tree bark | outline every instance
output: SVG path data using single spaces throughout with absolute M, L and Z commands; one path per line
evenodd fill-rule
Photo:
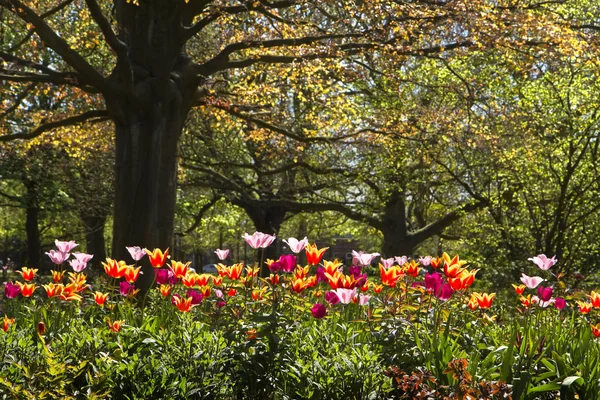
M 105 229 L 106 217 L 90 216 L 81 216 L 85 228 L 86 248 L 86 252 L 95 255 L 91 262 L 93 269 L 100 272 L 101 262 L 105 260 L 107 256 L 106 254 Z
M 35 181 L 28 179 L 24 181 L 26 189 L 26 225 L 27 247 L 27 267 L 32 268 L 39 269 L 41 264 L 40 262 L 41 256 L 41 248 L 39 226 L 39 205 L 37 185 Z

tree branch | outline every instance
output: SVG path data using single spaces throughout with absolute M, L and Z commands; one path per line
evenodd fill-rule
M 11 134 L 0 136 L 0 142 L 5 142 L 17 139 L 30 139 L 39 136 L 43 133 L 56 128 L 73 125 L 87 121 L 91 119 L 97 119 L 93 122 L 99 122 L 109 120 L 108 113 L 106 110 L 91 110 L 75 116 L 66 118 L 61 120 L 47 123 L 40 126 L 28 133 Z
M 30 8 L 18 0 L 0 0 L 0 6 L 7 8 L 12 8 L 14 12 L 25 21 L 33 25 L 33 29 L 47 46 L 54 50 L 63 60 L 77 71 L 81 75 L 80 79 L 84 82 L 97 88 L 103 92 L 111 92 L 113 90 L 103 76 L 78 53 L 70 47 L 66 41 L 61 37 L 47 24 L 43 18 L 38 15 Z

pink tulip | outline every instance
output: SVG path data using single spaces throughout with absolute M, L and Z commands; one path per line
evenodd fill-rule
M 83 262 L 78 259 L 72 259 L 74 260 L 70 260 L 69 262 L 74 271 L 80 273 L 78 272 L 82 272 L 87 266 L 87 262 Z
M 340 302 L 340 300 L 335 291 L 329 291 L 325 293 L 325 300 L 328 302 L 332 305 L 334 305 Z
M 135 261 L 139 261 L 140 260 L 147 254 L 145 250 L 137 246 L 132 246 L 134 247 L 126 247 L 131 256 Z
M 350 303 L 354 298 L 357 294 L 357 290 L 356 288 L 352 289 L 339 288 L 334 291 L 341 303 L 346 304 Z
M 75 241 L 68 241 L 70 242 L 55 240 L 55 244 L 58 250 L 63 253 L 68 253 L 73 249 L 79 245 L 74 242 Z
M 419 258 L 419 263 L 423 266 L 428 266 L 431 264 L 432 258 L 431 256 L 427 256 Z
M 75 252 L 77 253 L 72 253 L 75 258 L 81 262 L 85 263 L 89 263 L 93 258 L 93 255 L 88 254 L 79 252 Z
M 300 241 L 295 238 L 291 237 L 286 240 L 284 238 L 283 242 L 287 244 L 294 253 L 299 253 L 304 250 L 307 244 L 308 244 L 308 240 L 307 237 L 303 237 L 305 238 L 301 240 Z
M 559 310 L 560 310 L 564 309 L 566 305 L 566 301 L 562 298 L 555 298 L 554 307 Z
M 364 306 L 362 305 L 366 305 L 369 301 L 371 297 L 372 296 L 360 294 L 359 297 L 359 305 Z
M 51 260 L 54 264 L 59 265 L 61 264 L 69 258 L 70 254 L 68 253 L 63 252 L 54 250 L 50 250 L 50 251 L 45 253 Z
M 552 258 L 547 258 L 546 254 L 541 254 L 532 258 L 528 258 L 528 261 L 531 261 L 539 267 L 540 269 L 544 270 L 548 270 L 559 260 L 556 260 L 554 255 Z
M 223 261 L 228 257 L 230 250 L 228 249 L 217 249 L 216 251 L 215 249 L 215 253 L 219 259 L 219 260 Z
M 353 265 L 359 265 L 366 266 L 370 265 L 373 260 L 378 256 L 381 254 L 377 253 L 365 253 L 361 251 L 357 252 L 353 250 L 352 253 L 353 259 L 352 261 Z
M 270 235 L 260 232 L 256 232 L 251 235 L 247 233 L 244 234 L 243 237 L 248 244 L 254 249 L 261 248 L 265 248 L 269 246 L 275 240 L 276 236 L 274 235 Z
M 532 277 L 528 276 L 523 273 L 520 279 L 529 289 L 535 289 L 542 281 L 543 283 L 543 278 L 536 276 Z
M 315 303 L 311 310 L 311 311 L 314 318 L 318 319 L 322 319 L 326 314 L 326 308 L 323 304 L 319 303 Z
M 381 262 L 383 266 L 386 270 L 388 269 L 395 264 L 395 258 L 391 257 L 392 258 L 383 259 L 382 257 Z
M 408 261 L 408 257 L 406 256 L 396 256 L 395 259 L 397 264 L 401 266 L 403 266 Z

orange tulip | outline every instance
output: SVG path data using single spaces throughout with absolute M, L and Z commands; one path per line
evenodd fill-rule
M 35 276 L 38 269 L 32 269 L 25 267 L 23 267 L 21 271 L 15 271 L 22 275 L 23 279 L 28 282 L 34 279 Z
M 416 261 L 412 260 L 409 263 L 405 264 L 404 269 L 404 273 L 412 277 L 417 277 L 419 273 L 419 265 Z
M 382 284 L 387 286 L 394 287 L 396 284 L 398 279 L 402 277 L 401 267 L 395 265 L 387 269 L 380 265 L 380 272 L 381 280 Z
M 51 283 L 47 285 L 42 285 L 46 292 L 49 299 L 50 298 L 56 296 L 60 296 L 62 293 L 64 289 L 64 285 L 62 284 L 57 284 Z
M 434 259 L 433 257 L 430 264 L 432 268 L 437 269 L 439 268 L 443 260 L 439 257 L 435 257 Z
M 480 308 L 485 309 L 490 308 L 492 304 L 492 302 L 495 296 L 495 293 L 490 294 L 484 293 L 473 293 L 473 295 L 477 300 L 478 304 Z
M 171 261 L 171 266 L 170 268 L 172 272 L 177 279 L 181 279 L 187 275 L 189 266 L 192 263 L 188 262 L 185 264 L 181 263 L 183 262 L 176 261 Z
M 462 290 L 463 288 L 463 280 L 460 278 L 462 277 L 457 277 L 453 278 L 448 278 L 448 282 L 452 289 L 456 291 Z
M 202 294 L 204 298 L 209 298 L 212 292 L 212 288 L 209 286 L 202 286 L 204 287 L 200 287 L 200 291 Z
M 339 269 L 343 264 L 342 262 L 338 261 L 338 259 L 333 260 L 335 261 L 325 261 L 324 259 L 323 264 L 324 272 L 328 273 L 333 276 Z
M 596 324 L 597 325 L 589 324 L 591 325 L 592 333 L 593 333 L 595 337 L 600 337 L 600 323 Z
M 3 321 L 2 329 L 6 332 L 8 331 L 11 325 L 15 323 L 15 319 L 13 318 L 8 318 L 5 314 Z
M 192 297 L 189 297 L 185 298 L 177 296 L 176 298 L 175 296 L 175 306 L 182 312 L 188 312 L 190 311 L 192 306 L 191 301 L 192 303 Z
M 600 306 L 600 293 L 598 293 L 594 291 L 592 291 L 590 295 L 586 296 L 590 298 L 592 306 L 595 308 L 599 308 Z
M 188 273 L 188 274 L 181 278 L 182 284 L 187 287 L 192 287 L 198 284 L 198 279 L 199 275 L 195 273 Z
M 245 269 L 247 277 L 250 278 L 257 277 L 260 271 L 260 268 L 256 267 L 246 267 Z M 231 279 L 233 279 L 232 277 Z
M 112 278 L 119 279 L 123 277 L 125 273 L 127 266 L 125 261 L 117 261 L 110 258 L 106 258 L 106 263 L 102 262 L 102 264 L 105 270 L 106 274 Z
M 479 269 L 475 269 L 471 271 L 464 270 L 461 274 L 462 285 L 462 289 L 468 289 L 474 282 L 475 277 Z
M 447 278 L 454 278 L 460 275 L 464 268 L 461 268 L 468 262 L 459 260 L 459 256 L 455 254 L 455 257 L 451 259 L 447 253 L 443 253 L 443 257 L 442 257 L 444 264 L 444 272 Z
M 511 286 L 513 286 L 517 295 L 522 295 L 526 287 L 524 284 L 518 285 L 518 286 L 514 284 Z
M 296 279 L 291 281 L 291 285 L 290 286 L 293 291 L 297 293 L 300 293 L 304 291 L 308 286 L 308 284 L 302 279 Z
M 587 302 L 576 301 L 578 302 L 575 302 L 579 305 L 580 311 L 582 314 L 586 314 L 590 312 L 593 306 L 591 303 Z
M 527 308 L 529 308 L 533 303 L 532 298 L 530 293 L 527 297 L 521 296 L 519 299 L 524 307 Z
M 251 294 L 253 300 L 255 301 L 262 300 L 263 298 L 263 296 L 267 289 L 265 288 L 261 289 L 254 289 Z
M 17 282 L 17 285 L 19 285 L 23 297 L 31 297 L 35 290 L 36 290 L 37 286 L 34 284 L 25 283 Z
M 222 279 L 224 279 L 220 276 L 212 276 L 213 285 L 216 286 L 220 286 L 222 283 Z
M 210 278 L 211 278 L 211 275 L 207 274 L 199 274 L 201 275 L 196 274 L 196 284 L 199 286 L 207 286 Z
M 216 265 L 217 272 L 220 278 L 227 276 L 227 268 L 224 264 L 220 263 Z
M 318 265 L 321 260 L 325 252 L 325 251 L 329 249 L 330 248 L 326 247 L 319 249 L 317 248 L 316 244 L 311 245 L 307 244 L 305 251 L 306 255 L 307 263 L 311 265 Z
M 102 306 L 106 303 L 108 296 L 107 292 L 106 294 L 98 291 L 96 291 L 94 295 L 94 299 L 97 304 L 101 306 Z
M 471 297 L 468 303 L 468 305 L 469 309 L 474 310 L 478 308 L 479 306 L 477 299 L 473 297 Z
M 85 274 L 81 273 L 77 273 L 69 272 L 69 280 L 70 284 L 66 286 L 71 286 L 71 285 L 75 288 L 77 292 L 81 292 L 87 288 L 86 281 L 87 277 Z
M 247 340 L 253 340 L 257 339 L 257 330 L 255 329 L 251 329 L 246 332 L 246 336 Z
M 237 263 L 239 264 L 235 264 L 230 267 L 225 267 L 226 275 L 229 279 L 234 280 L 238 280 L 240 277 L 242 273 L 243 269 L 243 263 Z
M 145 249 L 146 253 L 148 254 L 151 265 L 155 268 L 161 268 L 165 263 L 168 257 L 169 252 L 169 248 L 168 247 L 164 253 L 160 250 L 161 249 L 156 248 L 152 251 L 147 250 L 149 249 Z
M 132 266 L 128 266 L 125 270 L 124 276 L 127 282 L 131 283 L 135 283 L 138 279 L 140 274 L 141 267 L 136 268 Z
M 229 297 L 232 297 L 236 295 L 237 294 L 237 290 L 232 288 L 233 289 L 229 289 L 229 291 L 227 293 Z
M 107 321 L 108 325 L 111 330 L 111 331 L 116 333 L 120 331 L 121 328 L 124 321 L 120 320 L 116 320 L 113 322 L 112 323 L 110 319 L 107 319 Z
M 161 284 L 159 289 L 161 294 L 164 297 L 168 297 L 170 294 L 173 286 L 165 284 Z
M 368 282 L 366 283 L 365 284 L 360 287 L 362 288 L 360 288 L 362 292 L 367 292 L 370 286 L 370 285 Z
M 265 279 L 271 283 L 271 284 L 276 285 L 278 284 L 280 280 L 280 276 L 276 274 L 270 274 L 270 276 Z
M 383 287 L 383 285 L 381 285 L 375 284 L 374 286 L 373 284 L 373 289 L 376 294 L 378 294 L 382 291 Z
M 294 272 L 293 277 L 295 279 L 305 279 L 308 274 L 310 270 L 310 266 L 306 266 L 304 267 L 297 266 L 297 267 Z
M 52 277 L 53 281 L 53 283 L 62 283 L 65 273 L 65 271 L 59 271 L 51 270 Z

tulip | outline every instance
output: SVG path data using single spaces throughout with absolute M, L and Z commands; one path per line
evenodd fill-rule
M 120 320 L 117 320 L 113 322 L 112 323 L 110 319 L 107 319 L 107 322 L 109 327 L 112 332 L 118 333 L 120 330 L 124 321 Z
M 354 265 L 369 266 L 376 257 L 381 255 L 378 253 L 365 253 L 361 251 L 357 252 L 353 250 L 352 251 L 352 258 L 353 256 L 352 262 Z
M 592 331 L 593 335 L 596 337 L 600 337 L 600 323 L 596 324 L 597 325 L 590 324 Z
M 200 304 L 204 296 L 200 293 L 192 289 L 188 289 L 185 296 L 192 299 L 191 304 L 194 305 Z
M 212 281 L 214 286 L 221 286 L 223 277 L 219 276 L 211 276 Z
M 24 283 L 16 282 L 19 286 L 21 293 L 24 297 L 31 297 L 37 286 L 33 284 Z
M 78 259 L 72 259 L 74 260 L 70 260 L 69 263 L 72 268 L 75 272 L 81 272 L 87 267 L 87 263 L 83 262 Z
M 393 266 L 387 269 L 380 265 L 380 275 L 382 284 L 387 286 L 394 287 L 396 284 L 398 279 L 403 275 L 399 266 Z
M 528 258 L 528 261 L 531 261 L 535 264 L 542 270 L 549 270 L 558 260 L 555 259 L 555 256 L 549 259 L 545 254 L 541 254 L 532 258 Z
M 295 253 L 299 253 L 303 250 L 304 250 L 307 244 L 308 244 L 308 240 L 307 237 L 303 237 L 305 238 L 301 240 L 300 241 L 295 238 L 291 237 L 286 240 L 284 238 L 283 242 L 287 244 L 290 248 L 291 251 Z
M 325 274 L 327 273 L 324 267 L 318 267 L 315 274 L 316 278 L 318 282 L 327 282 L 327 278 Z M 334 275 L 330 273 L 328 273 L 331 275 Z M 337 271 L 338 271 L 338 269 L 334 270 Z
M 70 254 L 54 250 L 50 250 L 50 251 L 45 253 L 51 260 L 54 264 L 59 265 L 61 264 L 69 258 Z
M 381 258 L 381 260 L 380 260 L 382 265 L 385 269 L 389 269 L 391 267 L 395 264 L 395 258 L 393 257 L 385 259 Z
M 131 294 L 132 294 L 135 289 L 135 285 L 132 284 L 126 281 L 122 281 L 121 283 L 120 281 L 120 294 L 123 296 L 127 296 Z
M 467 261 L 459 260 L 459 256 L 455 254 L 454 258 L 450 259 L 449 255 L 446 253 L 443 254 L 444 268 L 444 273 L 447 278 L 455 278 L 459 276 L 464 270 L 463 265 L 465 265 Z
M 324 305 L 320 303 L 315 303 L 311 310 L 313 317 L 317 319 L 321 319 L 325 317 L 327 311 L 325 306 Z
M 155 276 L 155 281 L 157 285 L 169 284 L 173 284 L 177 283 L 177 279 L 172 272 L 168 269 L 156 269 L 154 270 Z
M 425 267 L 429 266 L 431 264 L 432 258 L 431 256 L 424 256 L 426 257 L 422 257 L 418 260 L 421 265 Z
M 286 254 L 288 255 L 281 255 L 278 261 L 279 266 L 283 272 L 288 273 L 293 272 L 297 265 L 297 256 L 290 254 Z M 270 269 L 274 272 L 277 272 L 272 269 Z
M 562 298 L 556 298 L 554 303 L 554 307 L 559 310 L 560 310 L 564 309 L 566 305 L 566 301 Z
M 432 258 L 430 264 L 432 268 L 437 269 L 439 268 L 442 262 L 442 258 L 438 257 L 434 257 L 436 258 Z
M 185 264 L 181 263 L 183 262 L 175 261 L 171 261 L 170 269 L 173 274 L 177 279 L 181 279 L 187 275 L 189 266 L 192 263 L 188 262 Z
M 102 262 L 102 264 L 105 270 L 106 274 L 112 278 L 119 279 L 123 277 L 125 273 L 127 266 L 124 261 L 117 261 L 110 258 L 106 258 L 106 263 Z
M 3 321 L 3 323 L 2 328 L 4 332 L 7 332 L 9 329 L 11 325 L 15 323 L 15 319 L 13 318 L 7 318 L 9 317 L 5 315 Z
M 335 290 L 335 293 L 339 299 L 340 302 L 344 304 L 349 304 L 357 294 L 357 290 L 356 288 L 352 289 L 339 288 Z
M 187 275 L 181 278 L 181 281 L 183 285 L 189 288 L 190 288 L 198 284 L 198 280 L 196 279 L 200 276 L 199 275 L 195 273 L 190 273 L 189 270 Z
M 543 278 L 536 276 L 531 277 L 526 275 L 523 272 L 522 275 L 520 279 L 529 289 L 535 289 L 543 280 Z
M 70 242 L 55 240 L 55 244 L 58 250 L 63 253 L 68 253 L 73 249 L 79 245 L 74 242 L 75 241 L 68 241 Z
M 148 254 L 151 265 L 155 268 L 161 268 L 165 263 L 168 257 L 169 252 L 169 248 L 168 247 L 164 253 L 160 250 L 161 249 L 156 248 L 152 251 L 148 250 L 149 249 L 144 249 L 147 254 Z
M 136 262 L 142 259 L 146 254 L 146 250 L 141 248 L 137 246 L 132 246 L 134 247 L 126 247 L 127 250 L 133 259 Z
M 228 290 L 227 294 L 229 297 L 233 297 L 234 296 L 237 294 L 237 290 L 232 288 Z
M 404 273 L 414 278 L 418 276 L 420 268 L 419 267 L 418 263 L 416 263 L 413 259 L 410 263 L 406 263 L 404 267 Z
M 77 260 L 78 260 L 83 263 L 88 263 L 93 259 L 93 255 L 88 254 L 79 252 L 73 253 L 73 255 Z
M 188 297 L 184 299 L 183 297 L 175 296 L 174 297 L 174 303 L 177 308 L 182 312 L 188 312 L 191 310 L 193 298 L 192 297 Z
M 403 266 L 404 264 L 408 262 L 408 257 L 406 256 L 398 256 L 394 257 L 395 260 L 397 265 L 399 266 Z
M 513 284 L 512 286 L 513 286 L 517 295 L 519 295 L 519 296 L 523 294 L 524 290 L 527 287 L 523 284 L 519 285 L 518 286 Z
M 18 284 L 13 284 L 10 282 L 6 282 L 5 285 L 5 291 L 4 293 L 6 298 L 12 299 L 18 296 L 20 292 L 20 288 Z
M 42 321 L 40 321 L 37 326 L 37 331 L 39 335 L 44 335 L 46 331 L 46 327 L 44 322 Z
M 320 262 L 325 252 L 325 251 L 329 249 L 330 248 L 326 247 L 319 249 L 317 248 L 316 244 L 311 245 L 307 244 L 305 248 L 305 252 L 308 265 L 318 265 Z
M 360 306 L 366 305 L 369 301 L 371 297 L 372 296 L 360 294 L 359 296 L 359 300 L 358 302 Z
M 479 307 L 483 309 L 490 308 L 492 304 L 492 302 L 495 296 L 495 293 L 490 294 L 484 293 L 473 293 L 473 297 L 477 300 Z
M 331 291 L 325 293 L 325 300 L 332 305 L 334 305 L 340 302 L 340 300 L 336 293 L 337 292 Z
M 222 261 L 226 260 L 229 254 L 230 250 L 226 249 L 219 249 L 215 250 L 215 252 L 216 256 L 217 254 L 218 259 Z
M 21 271 L 15 271 L 20 274 L 21 274 L 24 280 L 27 281 L 32 281 L 34 278 L 38 270 L 39 269 L 32 269 L 25 267 L 23 267 Z
M 593 291 L 592 291 L 590 295 L 587 295 L 587 297 L 589 297 L 594 308 L 599 308 L 600 306 L 600 293 Z
M 45 290 L 47 294 L 47 297 L 50 298 L 56 296 L 60 296 L 62 293 L 64 288 L 63 284 L 57 284 L 51 283 L 47 285 L 42 285 L 42 286 Z
M 242 273 L 243 269 L 243 263 L 239 263 L 233 265 L 229 267 L 225 267 L 226 275 L 229 279 L 234 280 L 238 280 L 240 277 Z
M 65 271 L 59 271 L 51 270 L 52 277 L 53 283 L 60 283 L 63 281 L 64 277 Z
M 577 301 L 576 303 L 578 304 L 580 311 L 582 314 L 586 314 L 590 312 L 592 308 L 593 307 L 591 303 L 587 302 L 585 302 Z
M 553 288 L 551 287 L 547 287 L 539 286 L 538 289 L 538 296 L 542 302 L 547 302 L 552 298 Z
M 103 306 L 106 302 L 108 297 L 108 293 L 104 293 L 97 291 L 96 291 L 94 295 L 94 299 L 97 305 Z
M 161 284 L 159 289 L 161 294 L 164 297 L 168 297 L 170 294 L 173 286 L 165 284 Z
M 244 240 L 246 241 L 248 245 L 255 249 L 261 248 L 265 248 L 272 244 L 276 237 L 275 235 L 270 235 L 260 232 L 254 232 L 252 236 L 247 233 L 243 235 Z

